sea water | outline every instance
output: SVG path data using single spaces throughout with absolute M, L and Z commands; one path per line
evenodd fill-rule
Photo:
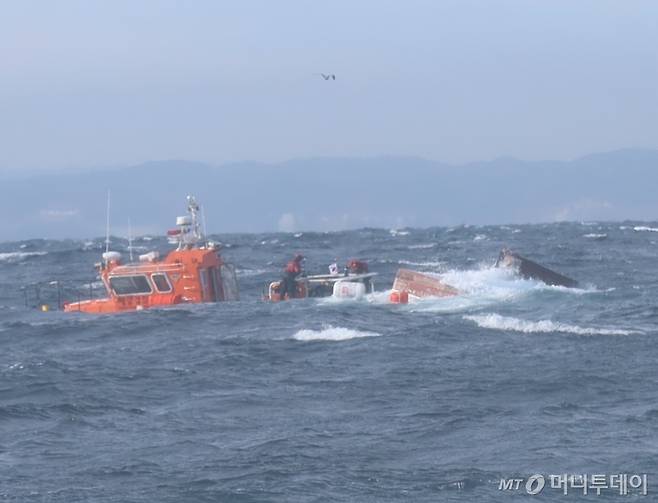
M 658 267 L 658 225 L 650 223 L 572 223 L 568 224 L 376 230 L 368 229 L 348 232 L 212 236 L 223 244 L 222 255 L 237 267 L 241 290 L 241 302 L 185 306 L 100 316 L 25 308 L 22 285 L 49 280 L 96 280 L 93 267 L 103 249 L 103 239 L 75 241 L 35 240 L 0 244 L 0 501 L 40 502 L 355 501 L 506 501 L 513 496 L 500 489 L 500 480 L 540 474 L 648 474 L 649 492 L 658 481 Z M 377 274 L 377 292 L 361 300 L 310 299 L 274 304 L 261 301 L 268 282 L 279 279 L 285 264 L 297 251 L 305 255 L 308 273 L 325 273 L 333 260 L 364 259 Z M 407 305 L 389 305 L 387 292 L 399 266 L 436 274 L 463 292 L 459 297 L 423 300 Z M 493 267 L 503 245 L 580 282 L 580 289 L 554 288 Z M 151 236 L 134 240 L 139 253 L 169 250 L 165 239 Z M 542 500 L 563 500 L 563 493 L 546 485 Z M 113 248 L 127 255 L 127 241 L 113 238 Z M 569 500 L 597 498 L 574 493 Z

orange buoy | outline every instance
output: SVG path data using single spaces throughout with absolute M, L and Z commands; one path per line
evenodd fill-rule
M 389 299 L 391 303 L 400 304 L 408 304 L 408 293 L 405 289 L 401 291 L 393 290 L 390 295 Z

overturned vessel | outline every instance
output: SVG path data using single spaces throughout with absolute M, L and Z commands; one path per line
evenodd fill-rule
M 495 266 L 499 268 L 504 267 L 513 269 L 517 274 L 526 279 L 533 279 L 541 281 L 552 286 L 563 286 L 569 288 L 575 288 L 579 285 L 577 281 L 573 279 L 551 270 L 535 262 L 521 256 L 504 247 L 500 253 Z
M 393 303 L 403 304 L 416 299 L 431 297 L 449 297 L 459 295 L 460 291 L 452 286 L 445 283 L 439 276 L 406 269 L 399 269 L 395 278 L 389 299 Z M 541 265 L 504 248 L 500 253 L 495 265 L 498 268 L 509 268 L 523 278 L 538 280 L 552 286 L 562 286 L 570 288 L 578 287 L 578 281 L 551 270 Z
M 156 250 L 139 256 L 139 262 L 123 264 L 121 253 L 107 250 L 102 256 L 102 261 L 97 265 L 101 280 L 106 290 L 107 297 L 67 303 L 63 306 L 65 312 L 112 313 L 189 303 L 217 302 L 239 299 L 238 285 L 234 268 L 223 260 L 216 245 L 206 240 L 200 229 L 198 205 L 193 196 L 188 196 L 188 215 L 177 218 L 176 228 L 168 231 L 169 242 L 178 246 L 161 260 Z
M 393 303 L 407 303 L 410 297 L 413 299 L 418 299 L 426 297 L 449 297 L 459 295 L 459 290 L 443 282 L 440 277 L 407 269 L 400 269 L 397 272 L 389 299 Z

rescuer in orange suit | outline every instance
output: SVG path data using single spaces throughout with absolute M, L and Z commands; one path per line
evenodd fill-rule
M 304 259 L 303 255 L 297 253 L 292 260 L 287 265 L 284 270 L 284 275 L 281 282 L 280 293 L 281 299 L 284 300 L 287 293 L 288 298 L 295 298 L 297 294 L 296 278 L 302 273 L 302 263 Z

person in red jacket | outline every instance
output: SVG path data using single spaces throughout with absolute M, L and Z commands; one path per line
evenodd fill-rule
M 368 266 L 367 262 L 361 260 L 355 259 L 351 259 L 347 264 L 347 269 L 350 274 L 361 274 L 368 273 Z
M 302 273 L 304 256 L 300 254 L 296 254 L 294 258 L 287 265 L 284 270 L 284 274 L 280 284 L 280 295 L 282 300 L 286 299 L 286 293 L 289 298 L 296 298 L 297 290 L 296 278 Z

